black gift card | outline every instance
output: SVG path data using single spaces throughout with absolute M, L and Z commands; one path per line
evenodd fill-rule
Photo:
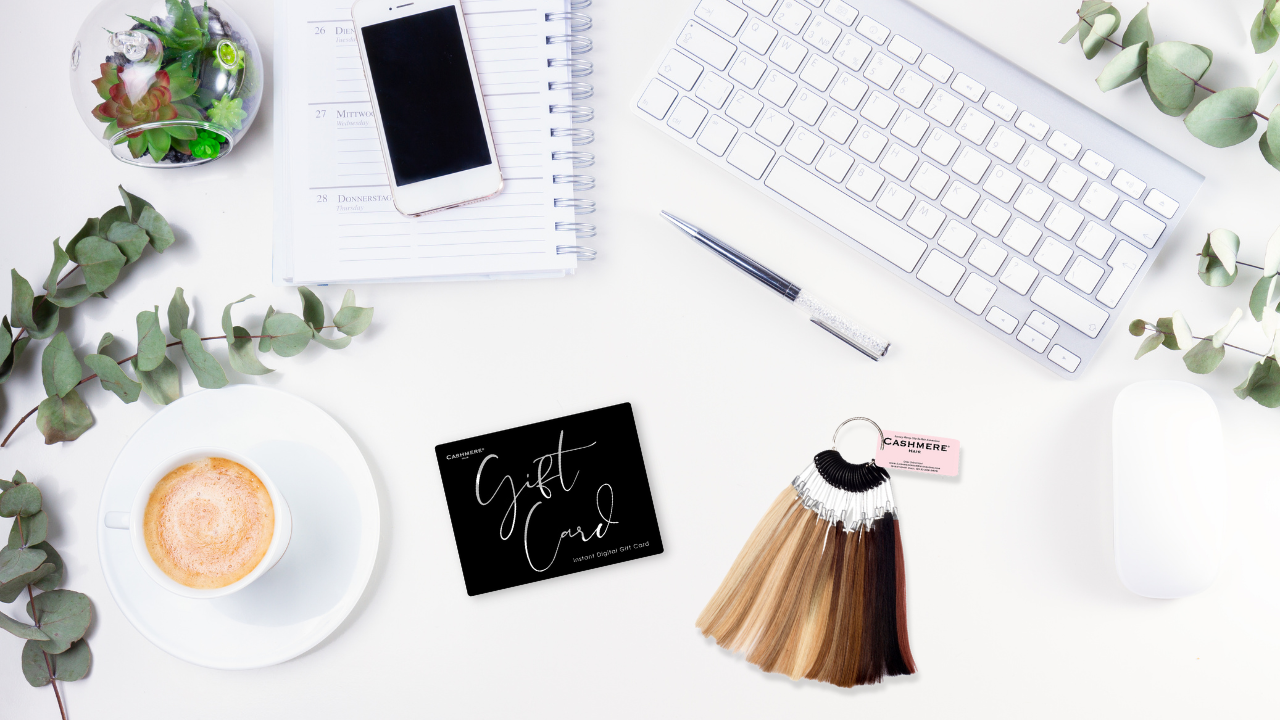
M 663 550 L 631 405 L 623 404 L 437 446 L 437 456 L 468 594 L 475 595 L 658 554 Z

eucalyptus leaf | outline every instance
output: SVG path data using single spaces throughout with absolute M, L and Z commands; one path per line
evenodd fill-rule
M 254 344 L 249 332 L 243 327 L 233 325 L 230 308 L 255 296 L 248 295 L 225 306 L 222 318 L 222 327 L 228 346 L 228 356 L 231 367 L 238 372 L 251 375 L 263 375 L 274 371 L 261 363 L 254 348 Z
M 223 369 L 216 359 L 204 349 L 199 334 L 189 329 L 184 329 L 178 332 L 185 355 L 199 385 L 204 388 L 215 389 L 228 385 L 228 380 Z
M 45 541 L 31 547 L 46 552 L 46 563 L 54 565 L 54 569 L 50 574 L 35 582 L 34 586 L 38 589 L 45 591 L 57 589 L 62 581 L 65 568 L 62 558 L 49 543 Z
M 78 385 L 82 376 L 82 369 L 65 333 L 59 332 L 46 347 L 42 355 L 42 377 L 46 395 L 63 397 Z
M 180 331 L 188 328 L 188 322 L 190 315 L 190 309 L 185 300 L 183 288 L 177 287 L 167 310 L 169 326 L 169 334 L 177 339 Z
M 1178 344 L 1181 347 L 1190 347 L 1195 339 L 1191 329 L 1183 314 L 1179 311 L 1175 311 L 1172 316 L 1172 328 Z
M 1249 304 L 1250 311 L 1255 321 L 1261 322 L 1263 318 L 1263 310 L 1277 295 L 1277 291 L 1280 290 L 1280 276 L 1261 277 L 1251 292 Z
M 1218 229 L 1211 232 L 1202 249 L 1199 261 L 1198 274 L 1204 283 L 1212 287 L 1224 287 L 1232 284 L 1238 273 L 1236 262 L 1240 241 L 1236 234 L 1227 229 Z M 1226 257 L 1222 257 L 1219 253 L 1225 253 Z
M 150 203 L 143 199 L 126 191 L 122 185 L 117 188 L 122 198 L 129 222 L 137 222 L 145 208 L 151 206 Z
M 1153 333 L 1145 338 L 1141 344 L 1135 356 L 1135 360 L 1138 359 L 1152 351 L 1161 345 L 1164 337 L 1158 333 Z
M 343 349 L 350 345 L 352 338 L 348 336 L 329 338 L 322 336 L 319 331 L 314 331 L 312 339 L 327 348 L 337 350 Z
M 1155 44 L 1154 37 L 1149 19 L 1149 3 L 1132 18 L 1122 37 L 1122 45 L 1126 48 L 1145 42 L 1150 46 Z
M 0 550 L 0 582 L 7 583 L 40 567 L 46 560 L 46 555 L 43 551 L 33 548 L 12 548 L 6 547 Z
M 1145 72 L 1141 78 L 1143 84 L 1153 105 L 1161 112 L 1167 115 L 1175 117 L 1180 116 L 1185 110 L 1185 108 L 1175 108 L 1164 104 L 1156 95 L 1152 88 L 1149 78 L 1149 74 Z
M 1134 319 L 1128 327 L 1130 334 L 1136 337 L 1140 337 L 1146 333 L 1148 324 L 1145 320 L 1139 319 Z
M 1081 43 L 1084 54 L 1087 59 L 1093 59 L 1105 44 L 1108 37 L 1115 32 L 1119 25 L 1119 16 L 1118 11 L 1112 11 L 1116 14 L 1105 13 L 1098 16 L 1094 19 L 1088 33 L 1082 33 L 1082 39 Z
M 158 366 L 149 371 L 140 369 L 136 359 L 130 361 L 138 381 L 151 400 L 160 405 L 166 405 L 181 397 L 180 375 L 177 366 L 165 355 Z
M 4 613 L 0 611 L 0 628 L 22 639 L 42 641 L 49 639 L 49 636 L 39 629 L 16 620 Z
M 99 354 L 85 356 L 84 362 L 97 376 L 103 388 L 114 393 L 126 404 L 130 404 L 138 400 L 142 388 L 141 384 L 128 377 L 116 361 L 108 356 Z
M 0 584 L 0 602 L 7 603 L 15 601 L 26 589 L 28 585 L 33 585 L 54 572 L 54 566 L 49 563 L 43 563 L 35 569 L 6 582 Z
M 311 329 L 299 316 L 289 313 L 277 313 L 264 320 L 264 334 L 271 336 L 271 348 L 274 352 L 282 357 L 288 357 L 296 355 L 303 351 L 311 339 L 313 334 Z
M 134 364 L 136 369 L 144 371 L 151 371 L 158 367 L 166 357 L 166 339 L 160 328 L 157 305 L 153 311 L 144 311 L 139 313 L 136 318 L 136 322 L 138 338 L 138 347 L 136 360 Z
M 1159 318 L 1156 324 L 1158 331 L 1163 334 L 1165 347 L 1172 350 L 1178 350 L 1182 349 L 1177 340 L 1173 327 L 1173 317 Z
M 1211 55 L 1205 53 L 1200 47 L 1178 41 L 1169 41 L 1153 45 L 1147 52 L 1147 74 L 1151 91 L 1164 107 L 1177 110 L 1180 115 L 1194 100 L 1195 82 L 1200 80 L 1211 65 Z
M 12 300 L 11 305 L 11 318 L 14 326 L 25 328 L 28 336 L 34 339 L 48 338 L 56 332 L 59 316 L 59 308 L 55 305 L 43 301 L 43 297 L 35 298 L 30 284 L 15 269 L 11 269 Z
M 12 484 L 17 485 L 26 484 L 28 481 L 23 474 L 19 471 L 15 471 L 13 478 Z
M 274 308 L 269 306 L 264 316 L 262 329 L 260 333 L 261 337 L 259 343 L 258 348 L 260 352 L 269 352 L 271 349 L 271 339 L 266 329 L 266 323 L 275 313 Z
M 23 518 L 21 522 L 16 520 L 12 522 L 7 547 L 14 549 L 33 546 L 44 541 L 47 535 L 48 521 L 48 515 L 42 510 L 33 515 Z
M 100 353 L 114 342 L 114 335 L 110 332 L 105 332 L 97 346 L 97 353 Z
M 18 484 L 0 494 L 0 517 L 12 518 L 17 516 L 30 517 L 41 511 L 42 497 L 38 487 L 29 483 Z
M 126 264 L 135 262 L 142 254 L 149 241 L 149 237 L 145 231 L 137 225 L 132 223 L 116 222 L 110 228 L 107 235 L 107 239 L 118 247 L 126 259 Z
M 54 256 L 54 261 L 43 286 L 47 293 L 55 293 L 57 290 L 57 285 L 61 275 L 62 270 L 69 263 L 70 259 L 68 255 L 61 247 L 58 239 L 53 240 Z
M 299 287 L 298 290 L 302 300 L 303 306 L 303 321 L 317 330 L 323 327 L 325 314 L 323 304 L 313 291 L 306 287 Z
M 90 410 L 76 391 L 72 390 L 64 396 L 48 397 L 39 404 L 37 412 L 37 426 L 45 438 L 45 444 L 76 440 L 95 423 Z
M 1264 276 L 1271 276 L 1280 273 L 1280 228 L 1277 228 L 1269 239 L 1264 254 L 1264 260 L 1262 270 Z
M 1084 0 L 1078 12 L 1079 16 L 1086 20 L 1089 20 L 1104 12 L 1116 12 L 1112 3 L 1107 0 Z
M 1215 93 L 1198 104 L 1185 118 L 1184 123 L 1193 136 L 1214 147 L 1229 147 L 1246 141 L 1257 131 L 1258 123 L 1253 114 L 1259 102 L 1259 90 L 1253 87 L 1235 87 Z
M 61 308 L 66 308 L 73 307 L 83 302 L 94 295 L 89 289 L 86 283 L 65 288 L 60 288 L 53 294 L 45 296 L 47 301 Z
M 1264 132 L 1260 137 L 1259 142 L 1259 146 L 1260 152 L 1266 161 L 1275 169 L 1280 170 L 1280 154 L 1273 150 L 1271 146 L 1270 127 L 1274 124 L 1274 120 L 1268 123 L 1268 132 Z M 1274 119 L 1275 115 L 1270 116 Z
M 1225 347 L 1215 347 L 1212 340 L 1205 339 L 1199 342 L 1183 356 L 1184 363 L 1191 372 L 1199 374 L 1207 374 L 1212 372 L 1221 362 L 1225 356 Z
M 349 336 L 355 336 L 364 332 L 370 325 L 374 312 L 373 308 L 363 308 L 354 306 L 355 298 L 354 291 L 348 290 L 345 294 L 340 310 L 334 315 L 334 324 L 340 332 Z
M 98 221 L 98 232 L 94 234 L 102 238 L 104 232 L 110 228 L 116 222 L 133 222 L 129 209 L 124 206 L 115 206 L 102 215 Z
M 31 340 L 31 337 L 24 337 L 12 344 L 12 350 L 10 354 L 0 362 L 0 383 L 7 381 L 11 374 L 16 361 L 21 355 Z
M 53 590 L 36 595 L 33 601 L 27 603 L 26 608 L 29 616 L 38 621 L 40 628 L 50 639 L 39 642 L 41 649 L 50 654 L 57 654 L 68 650 L 71 644 L 83 637 L 91 622 L 92 614 L 91 602 L 87 596 L 81 593 L 68 590 Z
M 96 236 L 91 236 L 83 239 L 77 246 L 77 258 L 90 292 L 99 292 L 107 289 L 118 279 L 119 273 L 126 263 L 126 257 L 119 247 L 113 243 Z
M 1243 383 L 1234 389 L 1235 394 L 1242 399 L 1251 398 L 1263 406 L 1270 408 L 1280 407 L 1280 366 L 1274 356 L 1264 359 L 1254 364 L 1249 375 Z
M 68 650 L 55 655 L 46 655 L 38 642 L 28 641 L 24 646 L 22 653 L 22 667 L 24 675 L 30 685 L 34 687 L 41 687 L 48 684 L 54 679 L 65 682 L 76 681 L 86 676 L 92 664 L 92 655 L 86 640 L 82 639 L 72 644 Z M 49 674 L 49 665 L 53 666 L 53 679 Z
M 1276 61 L 1272 61 L 1268 68 L 1259 79 L 1255 86 L 1260 94 L 1265 91 L 1267 87 L 1276 74 L 1278 68 L 1280 68 Z
M 1215 348 L 1222 348 L 1228 338 L 1243 317 L 1243 310 L 1240 308 L 1236 308 L 1227 323 L 1212 336 L 1211 341 Z
M 68 243 L 65 251 L 72 260 L 76 261 L 75 246 L 84 238 L 90 236 L 97 236 L 99 232 L 99 218 L 88 218 L 82 228 Z
M 1280 33 L 1270 19 L 1266 8 L 1264 7 L 1255 18 L 1250 28 L 1250 39 L 1256 54 L 1261 54 L 1271 49 L 1275 44 Z
M 1065 44 L 1075 37 L 1082 31 L 1087 31 L 1087 26 L 1082 20 L 1075 23 L 1072 27 L 1062 38 L 1059 42 L 1061 44 Z
M 136 223 L 140 227 L 147 233 L 152 245 L 158 253 L 162 253 L 175 242 L 175 237 L 172 229 L 164 217 L 148 205 L 141 213 Z
M 8 321 L 8 317 L 4 316 L 0 323 L 0 365 L 3 365 L 8 359 L 12 349 L 13 340 L 12 329 Z
M 1141 78 L 1146 69 L 1146 56 L 1148 47 L 1145 42 L 1127 47 L 1114 57 L 1105 67 L 1096 80 L 1099 89 L 1106 92 Z

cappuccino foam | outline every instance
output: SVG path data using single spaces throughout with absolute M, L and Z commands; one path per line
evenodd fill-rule
M 232 584 L 252 572 L 266 554 L 274 533 L 274 507 L 265 485 L 251 470 L 231 460 L 213 457 L 194 461 L 170 471 L 153 489 L 146 507 L 143 522 L 145 544 L 152 558 L 165 574 L 184 586 L 200 589 L 216 589 Z

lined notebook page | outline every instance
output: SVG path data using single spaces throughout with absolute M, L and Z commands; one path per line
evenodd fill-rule
M 394 208 L 350 15 L 350 0 L 277 0 L 283 3 L 284 51 L 278 54 L 277 95 L 283 133 L 277 132 L 279 191 L 289 212 L 277 222 L 276 279 L 294 283 L 449 278 L 511 274 L 560 275 L 576 267 L 575 257 L 557 254 L 555 246 L 573 244 L 572 233 L 555 231 L 555 222 L 574 222 L 572 208 L 555 208 L 555 198 L 573 197 L 568 185 L 555 184 L 552 176 L 573 174 L 570 162 L 550 160 L 552 151 L 572 149 L 567 139 L 552 139 L 550 105 L 571 103 L 566 91 L 548 91 L 549 81 L 567 79 L 565 70 L 548 68 L 549 57 L 568 57 L 565 45 L 547 45 L 545 37 L 559 32 L 563 26 L 545 22 L 545 13 L 565 11 L 565 0 L 468 0 L 462 4 L 504 182 L 503 194 L 483 203 L 416 218 L 404 217 Z

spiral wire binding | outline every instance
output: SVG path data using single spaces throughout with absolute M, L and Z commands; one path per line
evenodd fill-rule
M 548 82 L 548 89 L 553 92 L 566 91 L 574 102 L 585 101 L 594 95 L 594 85 L 580 80 L 594 73 L 593 62 L 576 57 L 592 52 L 593 40 L 581 34 L 594 27 L 591 16 L 581 12 L 591 6 L 593 0 L 569 0 L 569 12 L 545 13 L 544 18 L 547 23 L 563 23 L 568 33 L 547 35 L 545 39 L 548 45 L 567 45 L 572 57 L 548 59 L 548 68 L 565 68 L 571 80 Z M 570 104 L 551 104 L 548 111 L 553 115 L 567 116 L 574 126 L 594 120 L 594 108 L 588 105 Z M 552 128 L 552 138 L 568 138 L 575 147 L 591 144 L 595 138 L 593 130 L 579 127 Z M 553 161 L 568 161 L 575 170 L 595 165 L 595 153 L 573 150 L 552 152 Z M 577 193 L 594 189 L 595 177 L 576 173 L 553 175 L 553 184 L 570 186 Z M 558 208 L 572 208 L 575 215 L 587 215 L 596 212 L 596 201 L 576 197 L 554 199 L 554 206 Z M 556 231 L 573 232 L 577 241 L 595 238 L 597 231 L 595 224 L 579 222 L 556 222 Z M 594 260 L 597 254 L 595 250 L 582 245 L 557 245 L 557 254 L 572 255 L 581 261 Z

